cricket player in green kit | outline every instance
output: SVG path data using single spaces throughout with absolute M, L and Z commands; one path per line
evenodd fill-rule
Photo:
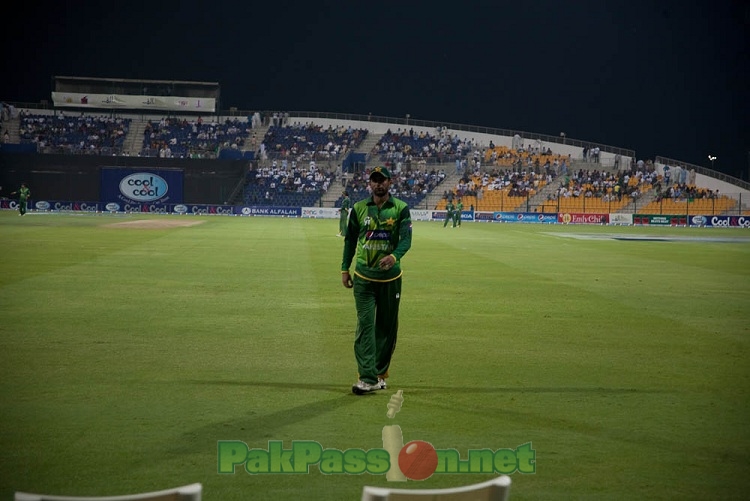
M 453 218 L 453 227 L 461 227 L 461 217 L 463 209 L 463 204 L 460 198 L 456 202 L 454 209 Z
M 21 183 L 19 190 L 16 192 L 12 192 L 11 195 L 12 196 L 18 193 L 19 201 L 18 205 L 19 211 L 19 215 L 23 216 L 27 213 L 27 208 L 28 200 L 30 196 L 30 191 L 25 183 Z
M 450 221 L 453 221 L 454 215 L 455 207 L 453 203 L 453 200 L 449 200 L 446 207 L 446 216 L 444 222 L 444 228 L 447 226 Z
M 373 196 L 355 203 L 350 214 L 344 244 L 342 264 L 342 284 L 347 288 L 353 288 L 357 318 L 354 350 L 360 379 L 352 386 L 352 392 L 361 395 L 386 388 L 386 379 L 397 340 L 398 318 L 402 281 L 400 262 L 411 246 L 412 228 L 409 208 L 405 202 L 390 195 L 391 173 L 384 167 L 375 167 L 368 180 Z M 349 271 L 356 255 L 354 272 Z
M 347 191 L 343 191 L 342 195 L 343 197 L 339 213 L 340 213 L 339 230 L 338 236 L 345 236 L 347 228 L 347 223 L 350 207 L 351 209 L 351 201 Z

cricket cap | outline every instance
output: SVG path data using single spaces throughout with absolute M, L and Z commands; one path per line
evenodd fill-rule
M 383 166 L 379 166 L 374 168 L 370 174 L 369 178 L 371 179 L 377 175 L 379 175 L 387 179 L 391 179 L 391 175 L 387 168 Z

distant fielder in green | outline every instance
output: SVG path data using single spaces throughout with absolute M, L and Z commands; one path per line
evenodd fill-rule
M 463 208 L 463 205 L 460 198 L 459 198 L 454 208 L 453 221 L 453 227 L 457 227 L 456 226 L 460 227 L 461 225 L 461 216 Z
M 343 287 L 353 288 L 357 318 L 354 349 L 359 375 L 358 380 L 352 387 L 352 392 L 361 395 L 386 388 L 386 380 L 397 339 L 399 310 L 402 282 L 401 260 L 410 248 L 412 239 L 412 226 L 409 208 L 405 202 L 390 195 L 391 173 L 384 167 L 376 167 L 370 174 L 369 180 L 372 196 L 354 204 L 349 219 L 344 245 L 341 269 Z M 356 260 L 353 274 L 349 270 L 356 255 Z
M 18 205 L 19 211 L 19 215 L 23 216 L 27 211 L 27 207 L 28 199 L 30 196 L 30 191 L 25 183 L 21 183 L 19 190 L 16 193 L 15 191 L 11 193 L 11 196 L 18 194 L 19 200 Z
M 339 228 L 339 232 L 336 236 L 346 236 L 348 216 L 351 208 L 351 201 L 347 191 L 342 191 L 343 199 L 341 203 L 340 214 Z
M 455 207 L 453 203 L 453 200 L 449 200 L 446 207 L 446 215 L 444 223 L 444 228 L 448 225 L 449 221 L 453 221 Z

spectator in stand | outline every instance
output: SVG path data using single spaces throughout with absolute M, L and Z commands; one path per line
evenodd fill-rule
M 44 153 L 58 153 L 79 152 L 101 154 L 115 154 L 119 153 L 130 123 L 130 119 L 122 119 L 111 116 L 99 117 L 88 116 L 83 114 L 79 117 L 67 117 L 63 114 L 57 115 L 33 115 L 25 113 L 20 117 L 19 134 L 21 143 L 35 143 L 39 152 Z

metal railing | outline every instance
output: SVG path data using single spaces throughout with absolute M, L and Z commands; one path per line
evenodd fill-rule
M 80 155 L 93 156 L 123 156 L 123 147 L 119 146 L 115 147 L 110 146 L 94 147 L 84 147 L 82 148 L 77 145 L 70 144 L 68 145 L 46 145 L 42 147 L 37 145 L 37 152 L 44 154 Z
M 720 215 L 750 215 L 750 209 L 744 208 L 742 193 L 723 194 L 717 198 L 681 198 L 676 200 L 666 197 L 655 200 L 628 199 L 625 205 L 616 200 L 604 202 L 596 198 L 578 197 L 573 203 L 567 202 L 563 198 L 541 202 L 530 212 L 551 212 L 598 213 L 634 213 L 668 215 L 668 214 L 683 215 L 703 215 L 707 216 Z
M 655 160 L 656 164 L 668 165 L 673 167 L 678 165 L 689 170 L 694 169 L 696 173 L 708 176 L 737 186 L 750 191 L 750 182 L 742 180 L 732 176 L 719 172 L 696 165 L 665 157 L 657 156 Z

